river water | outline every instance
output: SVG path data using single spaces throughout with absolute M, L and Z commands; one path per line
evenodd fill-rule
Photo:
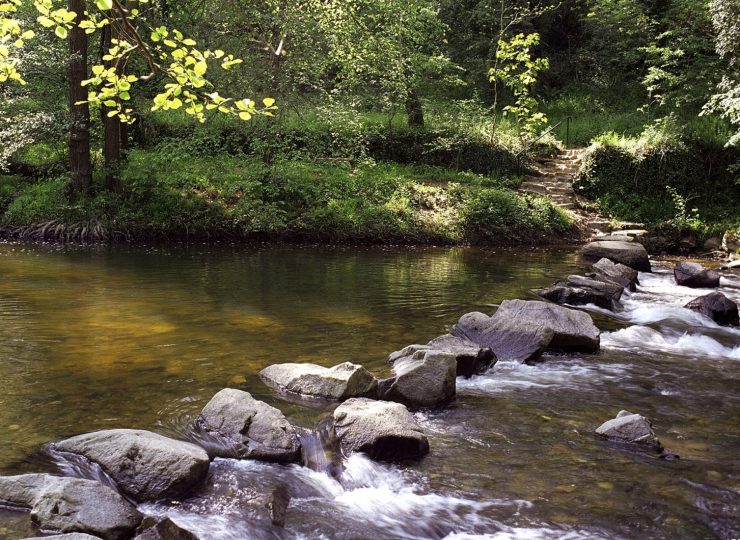
M 501 362 L 489 374 L 458 382 L 458 399 L 448 409 L 415 414 L 429 435 L 432 452 L 420 462 L 388 466 L 353 455 L 338 479 L 303 467 L 217 459 L 212 466 L 212 480 L 219 488 L 178 505 L 148 504 L 141 509 L 149 514 L 168 515 L 206 539 L 285 538 L 367 539 L 738 538 L 740 527 L 740 330 L 723 328 L 679 306 L 702 293 L 676 286 L 667 269 L 641 275 L 642 287 L 626 299 L 618 320 L 593 309 L 595 322 L 604 332 L 600 354 L 553 356 L 535 367 Z M 257 371 L 273 362 L 302 361 L 331 365 L 348 360 L 363 364 L 379 376 L 387 375 L 386 354 L 411 343 L 426 343 L 468 311 L 493 312 L 502 299 L 527 297 L 527 291 L 583 269 L 573 251 L 379 248 L 246 247 L 128 248 L 86 250 L 4 244 L 0 246 L 0 474 L 55 470 L 42 448 L 45 443 L 92 430 L 123 427 L 150 429 L 174 437 L 187 437 L 190 424 L 213 394 L 227 386 L 241 388 L 281 409 L 293 424 L 311 428 L 331 412 L 331 405 L 314 403 L 307 406 L 276 396 L 258 380 Z M 649 416 L 665 447 L 682 458 L 675 461 L 610 445 L 592 436 L 593 429 L 623 409 Z M 262 523 L 239 505 L 274 478 L 287 485 L 291 500 L 284 529 Z M 35 532 L 27 514 L 0 510 L 0 539 L 16 540 Z M 727 277 L 721 290 L 740 303 L 740 275 Z

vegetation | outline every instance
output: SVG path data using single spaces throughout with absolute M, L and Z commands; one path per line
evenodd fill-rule
M 573 225 L 550 202 L 514 192 L 537 154 L 550 154 L 565 146 L 591 148 L 577 183 L 580 192 L 612 218 L 639 221 L 671 234 L 715 235 L 739 227 L 740 63 L 737 0 L 601 0 L 524 3 L 507 0 L 302 0 L 288 4 L 275 0 L 169 1 L 0 0 L 0 208 L 6 231 L 84 240 L 197 236 L 364 242 L 536 242 L 562 240 Z

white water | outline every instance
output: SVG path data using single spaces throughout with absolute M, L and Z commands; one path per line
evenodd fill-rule
M 288 538 L 321 537 L 301 531 L 287 530 L 277 533 L 268 520 L 245 508 L 244 502 L 259 498 L 259 488 L 276 482 L 283 484 L 291 495 L 289 512 L 306 512 L 329 523 L 328 529 L 354 531 L 347 537 L 400 538 L 442 538 L 447 533 L 439 533 L 443 529 L 458 532 L 499 529 L 496 523 L 483 514 L 487 510 L 496 507 L 507 509 L 506 514 L 515 515 L 521 508 L 530 507 L 531 503 L 520 500 L 498 500 L 476 501 L 465 498 L 426 492 L 423 479 L 418 473 L 393 465 L 376 463 L 359 454 L 355 454 L 345 461 L 343 475 L 337 480 L 326 474 L 295 465 L 283 466 L 257 462 L 216 459 L 212 466 L 214 491 L 175 505 L 148 503 L 139 507 L 145 514 L 167 517 L 203 538 L 233 539 L 256 538 Z M 303 521 L 297 518 L 288 520 L 289 525 Z M 530 536 L 514 536 L 510 538 L 530 538 Z M 449 538 L 466 538 L 454 535 Z

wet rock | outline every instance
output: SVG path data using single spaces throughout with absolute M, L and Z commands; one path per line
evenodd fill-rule
M 25 538 L 24 540 L 101 540 L 100 537 L 87 534 L 83 533 L 69 533 L 67 534 L 53 535 L 49 536 Z
M 588 244 L 582 248 L 582 255 L 584 259 L 590 262 L 598 261 L 603 258 L 609 259 L 613 262 L 623 264 L 635 270 L 647 272 L 651 272 L 651 267 L 647 251 L 643 245 L 635 242 L 624 242 L 616 241 L 604 242 L 596 241 Z
M 228 458 L 251 459 L 285 463 L 298 461 L 300 457 L 300 444 L 297 432 L 287 420 L 280 410 L 253 398 L 249 393 L 235 389 L 224 389 L 217 393 L 203 409 L 198 420 L 198 427 L 212 436 L 212 440 L 205 443 L 211 456 Z
M 551 342 L 554 336 L 553 329 L 524 320 L 520 320 L 491 317 L 479 312 L 464 314 L 453 328 L 452 334 L 471 341 L 482 347 L 490 348 L 499 360 L 514 361 L 526 363 L 532 363 L 539 359 Z
M 346 362 L 330 368 L 312 364 L 306 364 L 290 363 L 271 365 L 261 371 L 260 376 L 265 383 L 279 390 L 290 392 L 305 396 L 336 400 L 343 400 L 353 397 L 375 397 L 377 388 L 377 381 L 363 366 Z
M 626 287 L 619 284 L 576 275 L 572 275 L 567 278 L 566 285 L 572 287 L 589 290 L 597 291 L 609 295 L 616 303 L 620 300 L 625 288 Z
M 96 481 L 76 478 L 58 477 L 46 474 L 29 474 L 13 477 L 0 477 L 0 505 L 30 510 L 32 521 L 44 530 L 65 533 L 87 533 L 106 540 L 129 539 L 141 521 L 142 517 L 135 507 L 112 489 Z
M 169 518 L 164 518 L 148 517 L 144 519 L 134 540 L 200 540 L 198 536 L 180 526 Z
M 356 452 L 361 452 L 376 460 L 394 461 L 419 458 L 429 453 L 429 443 L 427 438 L 413 416 L 403 404 L 379 401 L 362 398 L 354 398 L 345 402 L 336 409 L 333 414 L 334 428 L 343 453 L 348 456 Z
M 268 513 L 273 524 L 281 527 L 285 525 L 287 511 L 290 501 L 290 497 L 287 490 L 284 486 L 278 486 L 273 488 L 267 496 L 266 504 L 265 505 L 268 511 Z
M 392 364 L 397 360 L 404 357 L 411 356 L 419 350 L 434 350 L 454 354 L 457 362 L 457 375 L 469 378 L 477 374 L 483 374 L 495 364 L 497 359 L 490 348 L 482 347 L 466 339 L 448 334 L 433 339 L 426 345 L 411 345 L 399 351 L 389 354 L 388 363 Z
M 626 411 L 620 411 L 616 418 L 606 422 L 596 429 L 596 434 L 607 439 L 617 442 L 641 445 L 661 451 L 663 448 L 652 428 L 651 423 L 644 417 L 638 414 L 633 414 Z
M 554 334 L 547 348 L 555 351 L 592 353 L 598 351 L 600 346 L 600 332 L 593 322 L 591 316 L 584 312 L 565 308 L 561 306 L 539 301 L 507 300 L 502 303 L 493 317 L 498 320 L 507 321 L 527 322 L 551 330 Z
M 380 399 L 399 402 L 414 408 L 437 406 L 448 402 L 454 398 L 456 389 L 457 358 L 454 354 L 433 350 L 420 349 L 409 356 L 394 359 L 393 365 L 394 377 L 381 381 L 379 385 L 378 392 Z
M 206 451 L 196 445 L 168 438 L 151 432 L 140 430 L 116 429 L 80 435 L 57 443 L 52 447 L 60 452 L 78 455 L 100 466 L 117 484 L 122 491 L 136 501 L 143 501 L 186 496 L 191 490 L 201 484 L 207 475 L 210 461 Z
M 676 264 L 674 271 L 675 278 L 678 285 L 693 288 L 715 288 L 719 287 L 720 281 L 720 276 L 718 272 L 708 269 L 697 263 L 683 261 Z
M 615 309 L 615 303 L 611 295 L 594 289 L 581 288 L 568 286 L 564 284 L 558 284 L 546 289 L 533 291 L 539 296 L 556 304 L 577 306 L 590 304 L 604 309 L 611 310 Z
M 595 272 L 594 280 L 617 284 L 631 291 L 635 291 L 636 287 L 639 283 L 637 271 L 623 264 L 615 263 L 608 259 L 604 258 L 592 265 Z
M 685 307 L 692 310 L 700 313 L 708 317 L 720 325 L 727 326 L 740 326 L 740 318 L 737 304 L 718 291 L 713 293 L 697 298 L 685 305 Z

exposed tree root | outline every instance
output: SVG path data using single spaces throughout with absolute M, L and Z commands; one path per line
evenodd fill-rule
M 17 227 L 6 227 L 2 232 L 5 237 L 14 239 L 41 242 L 74 243 L 83 244 L 94 244 L 124 242 L 129 242 L 133 240 L 132 236 L 126 231 L 112 230 L 106 227 L 97 220 L 68 224 L 52 220 L 52 221 Z

